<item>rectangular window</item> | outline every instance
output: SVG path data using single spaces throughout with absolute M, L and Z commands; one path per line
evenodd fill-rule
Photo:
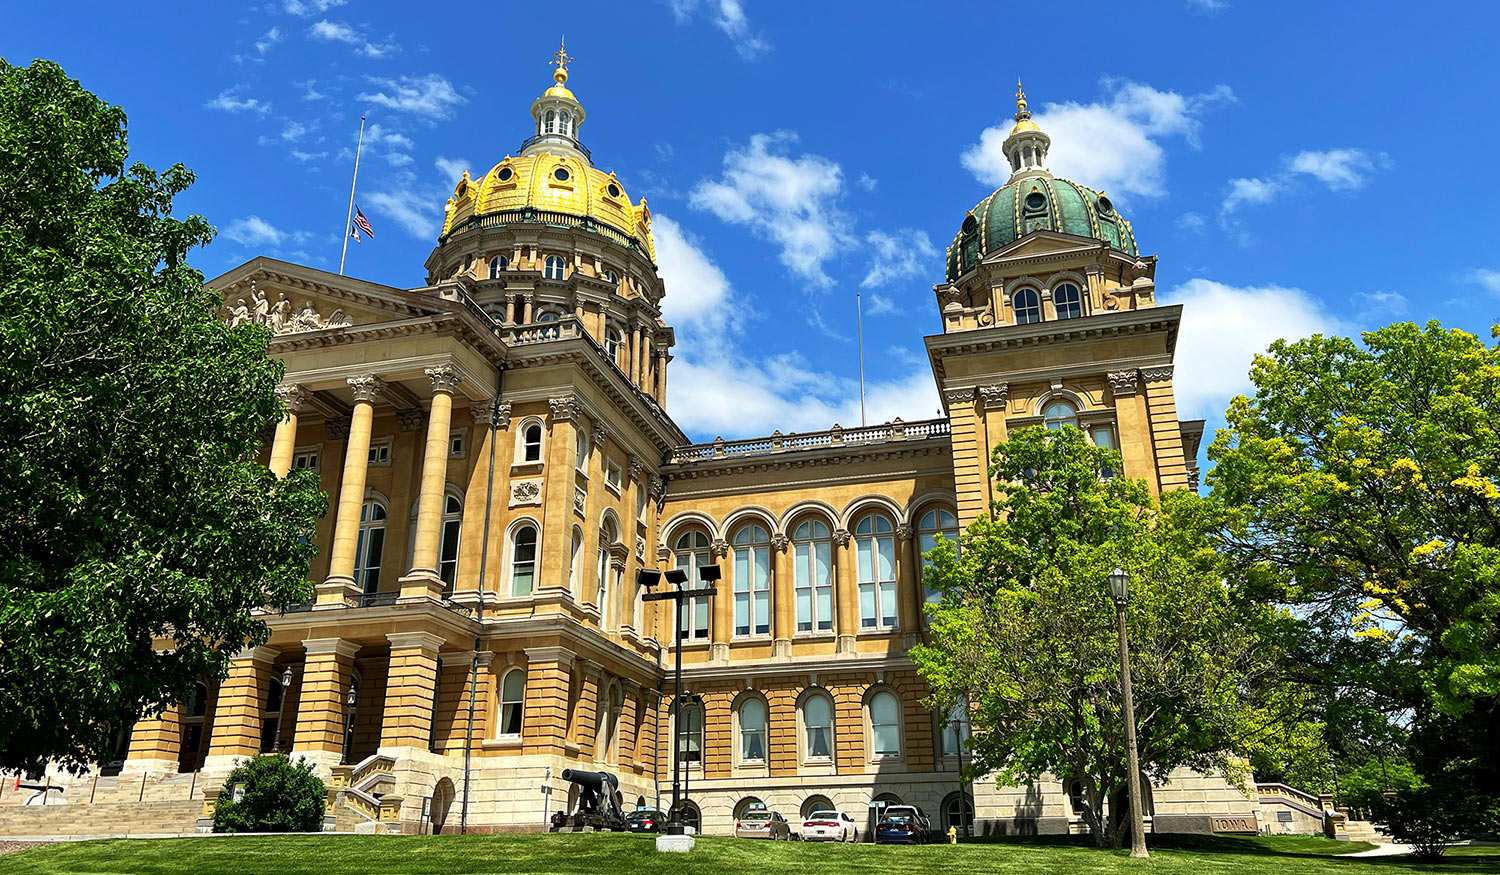
M 394 437 L 386 437 L 372 443 L 369 450 L 368 461 L 368 466 L 389 466 L 391 462 L 391 454 Z
M 798 542 L 794 546 L 794 581 L 797 631 L 830 631 L 833 627 L 833 590 L 831 568 L 831 544 L 827 541 Z
M 894 564 L 894 539 L 889 536 L 860 537 L 856 542 L 856 549 L 861 628 L 869 629 L 894 627 L 897 621 L 896 610 L 896 586 Z
M 449 443 L 449 458 L 456 459 L 464 458 L 466 454 L 466 429 L 458 429 L 450 432 Z
M 605 479 L 606 485 L 618 494 L 621 485 L 622 475 L 622 469 L 619 463 L 612 458 L 606 458 L 605 467 Z
M 683 639 L 706 639 L 709 634 L 709 598 L 692 598 L 682 603 L 679 629 Z M 699 565 L 708 564 L 708 554 L 702 553 L 683 552 L 676 554 L 676 567 L 686 571 L 688 579 L 682 588 L 693 589 L 702 587 L 697 570 Z
M 770 612 L 769 545 L 757 544 L 753 545 L 740 545 L 735 547 L 734 584 L 734 601 L 735 635 L 764 635 L 770 633 Z
M 301 447 L 295 449 L 292 464 L 293 469 L 304 470 L 310 470 L 316 472 L 320 470 L 320 458 L 321 454 L 320 447 Z

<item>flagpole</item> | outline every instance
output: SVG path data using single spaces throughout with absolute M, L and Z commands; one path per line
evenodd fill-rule
M 344 274 L 345 261 L 347 253 L 347 243 L 350 236 L 350 230 L 352 218 L 360 154 L 362 146 L 362 136 L 366 118 L 362 114 L 361 125 L 357 142 L 356 155 L 347 215 L 343 233 L 343 244 L 340 261 L 339 276 Z
M 865 384 L 864 377 L 862 331 L 862 301 L 860 293 L 856 292 L 857 316 L 857 333 L 859 368 L 859 377 L 861 412 L 861 427 L 866 426 Z

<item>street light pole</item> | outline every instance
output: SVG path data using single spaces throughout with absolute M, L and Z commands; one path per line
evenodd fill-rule
M 270 753 L 275 754 L 279 752 L 279 740 L 285 716 L 285 700 L 287 692 L 292 680 L 292 670 L 289 664 L 285 669 L 280 679 L 282 691 L 276 726 L 273 736 L 273 742 Z
M 1107 576 L 1117 611 L 1122 695 L 1122 712 L 1127 759 L 1131 836 L 1131 858 L 1149 858 L 1149 853 L 1146 847 L 1140 781 L 1141 774 L 1139 764 L 1129 660 L 1126 613 L 1129 596 L 1129 573 L 1118 567 Z

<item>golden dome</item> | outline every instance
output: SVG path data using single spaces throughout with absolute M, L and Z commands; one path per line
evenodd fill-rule
M 498 213 L 494 223 L 524 222 L 585 228 L 615 240 L 622 245 L 637 244 L 654 263 L 654 244 L 650 231 L 650 214 L 644 199 L 633 205 L 617 176 L 596 169 L 580 157 L 542 153 L 506 157 L 481 178 L 473 181 L 466 173 L 455 188 L 443 223 L 443 237 L 481 226 L 469 220 Z
M 559 66 L 554 73 L 555 84 L 544 91 L 543 96 L 561 98 L 576 102 L 576 97 L 565 85 L 568 78 L 568 72 L 565 66 Z

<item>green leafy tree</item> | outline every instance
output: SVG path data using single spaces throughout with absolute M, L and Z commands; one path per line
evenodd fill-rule
M 314 774 L 314 766 L 303 757 L 294 764 L 284 753 L 253 757 L 240 763 L 232 770 L 215 802 L 213 830 L 217 832 L 321 832 L 326 808 L 327 791 L 323 781 Z
M 128 168 L 124 111 L 100 101 L 48 61 L 17 68 L 0 61 L 0 585 L 0 768 L 34 770 L 53 758 L 73 767 L 114 757 L 121 729 L 189 694 L 196 680 L 223 675 L 232 654 L 267 637 L 250 610 L 306 600 L 313 525 L 327 503 L 310 476 L 278 480 L 257 461 L 261 437 L 282 415 L 274 391 L 283 368 L 266 357 L 268 335 L 258 326 L 229 329 L 218 315 L 222 303 L 186 261 L 186 250 L 209 241 L 212 231 L 202 217 L 172 218 L 172 201 L 194 178 L 179 165 L 160 173 L 138 163 Z
M 913 659 L 934 692 L 934 705 L 967 700 L 974 728 L 972 775 L 996 772 L 1003 783 L 1036 781 L 1045 773 L 1083 783 L 1085 817 L 1099 844 L 1118 846 L 1126 831 L 1121 817 L 1127 783 L 1120 700 L 1116 609 L 1107 589 L 1107 573 L 1119 565 L 1134 579 L 1127 614 L 1142 770 L 1158 783 L 1179 766 L 1218 772 L 1238 781 L 1245 769 L 1235 754 L 1250 730 L 1243 690 L 1257 683 L 1271 661 L 1255 631 L 1275 619 L 1268 610 L 1233 600 L 1212 535 L 1221 524 L 1212 506 L 1188 491 L 1171 492 L 1158 504 L 1142 481 L 1107 476 L 1122 469 L 1118 453 L 1090 446 L 1080 429 L 1022 429 L 994 449 L 990 474 L 1005 487 L 991 514 L 975 521 L 957 543 L 941 542 L 930 553 L 926 583 L 943 594 L 930 609 L 931 645 L 913 649 Z M 1113 823 L 1103 817 L 1105 799 L 1112 799 Z
M 1399 323 L 1363 335 L 1363 341 L 1323 336 L 1276 344 L 1251 367 L 1255 396 L 1235 398 L 1208 456 L 1216 465 L 1207 478 L 1216 498 L 1242 513 L 1243 526 L 1226 528 L 1228 549 L 1239 567 L 1255 570 L 1256 597 L 1291 606 L 1299 625 L 1287 648 L 1288 664 L 1301 667 L 1301 682 L 1340 692 L 1368 691 L 1370 705 L 1388 720 L 1413 727 L 1407 758 L 1430 780 L 1457 756 L 1468 763 L 1460 770 L 1481 794 L 1500 795 L 1500 634 L 1500 346 L 1435 323 Z

